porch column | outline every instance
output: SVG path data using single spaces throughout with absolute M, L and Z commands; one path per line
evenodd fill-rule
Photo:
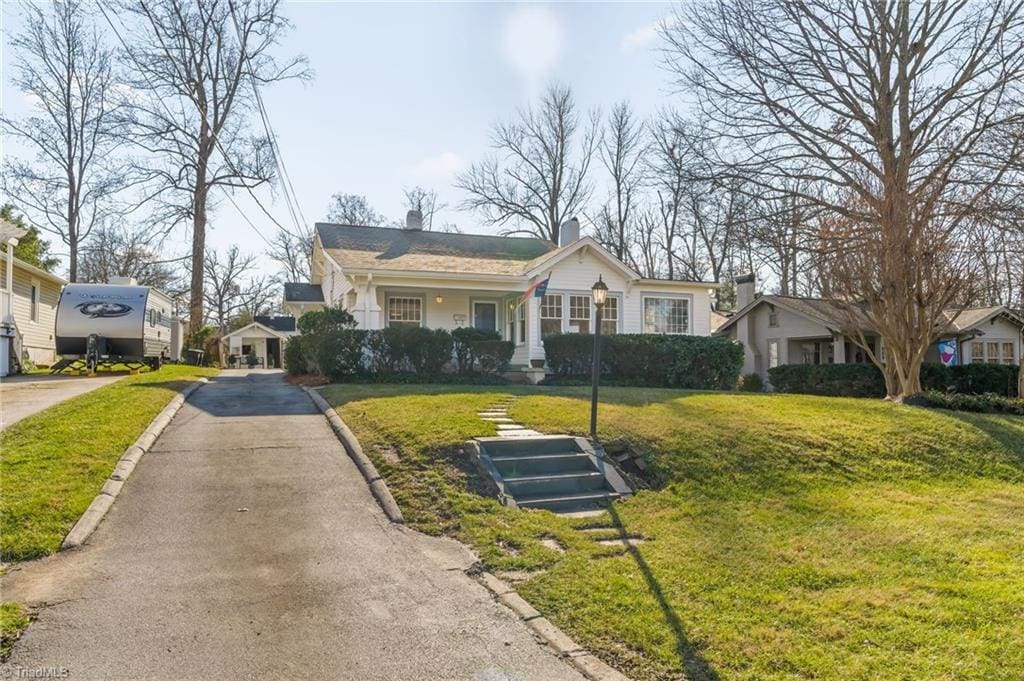
M 543 360 L 545 357 L 541 334 L 539 314 L 540 303 L 540 299 L 531 295 L 526 302 L 526 317 L 527 333 L 528 355 L 528 360 Z
M 845 349 L 845 336 L 838 334 L 833 337 L 833 362 L 836 364 L 845 364 L 847 361 Z
M 357 328 L 372 330 L 382 328 L 381 309 L 376 298 L 376 287 L 371 281 L 355 287 L 356 301 L 351 312 L 357 323 Z

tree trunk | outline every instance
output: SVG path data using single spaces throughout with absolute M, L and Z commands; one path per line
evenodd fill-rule
M 197 179 L 194 196 L 193 207 L 193 222 L 192 263 L 190 287 L 190 309 L 189 334 L 196 334 L 203 325 L 204 311 L 203 303 L 204 299 L 205 232 L 207 217 L 207 199 L 208 189 L 206 183 L 206 168 L 205 161 L 201 160 L 197 170 Z

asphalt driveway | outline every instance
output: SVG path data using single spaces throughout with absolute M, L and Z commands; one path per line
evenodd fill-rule
M 0 430 L 24 418 L 56 404 L 124 378 L 126 374 L 100 375 L 90 377 L 77 377 L 62 375 L 25 375 L 0 378 Z
M 461 545 L 390 524 L 376 505 L 357 469 L 347 458 L 325 420 L 302 391 L 283 382 L 279 373 L 226 372 L 195 393 L 137 468 L 109 514 L 85 548 L 13 570 L 4 579 L 4 597 L 39 607 L 38 619 L 15 647 L 9 666 L 22 669 L 65 668 L 69 679 L 316 679 L 389 680 L 461 679 L 482 681 L 582 679 L 577 673 L 534 639 L 525 626 L 462 571 L 474 560 Z

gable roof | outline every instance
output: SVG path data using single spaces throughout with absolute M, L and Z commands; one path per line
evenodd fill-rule
M 284 302 L 325 302 L 321 285 L 317 284 L 285 282 L 284 285 Z
M 265 332 L 272 337 L 287 339 L 288 335 L 286 332 L 273 329 L 259 322 L 254 321 L 221 337 L 221 342 L 233 336 L 244 336 L 244 332 L 248 331 L 249 329 L 256 328 Z
M 534 261 L 543 258 L 558 249 L 554 244 L 538 238 L 418 231 L 396 228 L 316 223 L 316 233 L 322 247 L 344 270 L 382 270 L 451 273 L 512 275 L 519 276 L 526 272 Z
M 296 329 L 296 320 L 294 316 L 286 315 L 277 315 L 273 316 L 267 315 L 255 315 L 254 321 L 266 327 L 276 331 L 289 332 L 294 332 Z
M 772 295 L 760 296 L 730 317 L 715 333 L 721 333 L 762 303 L 777 306 L 803 316 L 834 330 L 839 330 L 847 325 L 848 313 L 846 309 L 833 302 L 818 298 Z M 1024 326 L 1024 320 L 1002 305 L 976 308 L 963 308 L 957 316 L 955 310 L 947 310 L 945 314 L 948 321 L 947 333 L 962 333 L 998 315 L 1005 315 L 1019 325 Z M 872 330 L 868 317 L 857 314 L 860 326 L 867 331 Z

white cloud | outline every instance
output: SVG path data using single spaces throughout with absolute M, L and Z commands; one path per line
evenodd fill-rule
M 501 42 L 503 57 L 525 82 L 531 97 L 538 92 L 559 60 L 563 49 L 564 33 L 559 18 L 548 7 L 537 5 L 524 5 L 517 8 L 506 16 L 502 30 Z
M 416 180 L 424 183 L 448 181 L 456 174 L 466 167 L 466 161 L 458 154 L 452 151 L 443 151 L 437 155 L 422 159 L 411 167 L 411 173 Z
M 663 26 L 668 27 L 674 26 L 678 20 L 676 16 L 668 16 L 637 28 L 626 34 L 622 39 L 620 47 L 625 52 L 631 52 L 647 48 L 654 44 L 659 37 Z

